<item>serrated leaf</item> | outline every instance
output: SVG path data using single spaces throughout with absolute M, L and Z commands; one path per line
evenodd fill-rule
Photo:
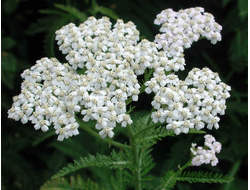
M 175 179 L 178 181 L 186 181 L 190 183 L 228 183 L 232 181 L 233 179 L 233 178 L 227 175 L 220 174 L 218 173 L 198 171 L 191 171 L 193 172 L 187 171 L 189 172 L 184 172 L 179 176 Z
M 85 13 L 81 12 L 77 9 L 73 7 L 67 6 L 60 4 L 54 4 L 55 7 L 66 12 L 67 12 L 71 14 L 82 22 L 83 22 L 87 19 L 87 15 Z
M 125 190 L 125 188 L 123 178 L 123 170 L 122 168 L 118 168 L 116 171 L 115 176 L 112 175 L 111 178 L 111 183 L 114 190 Z
M 72 177 L 71 176 L 69 181 L 65 178 L 59 178 L 47 181 L 40 189 L 41 190 L 104 190 L 104 188 L 99 187 L 99 185 L 89 179 L 86 181 L 83 180 L 79 174 L 77 177 L 78 178 Z
M 173 170 L 169 170 L 171 171 L 168 171 L 162 180 L 162 186 L 161 186 L 163 189 L 168 188 L 166 189 L 170 188 L 174 188 L 174 187 L 176 183 L 176 178 L 175 174 L 176 174 Z
M 123 159 L 123 155 L 119 155 L 117 154 L 113 151 L 111 155 L 111 156 L 102 155 L 98 154 L 96 156 L 92 155 L 90 155 L 87 157 L 82 158 L 82 157 L 78 160 L 77 161 L 75 160 L 73 164 L 69 164 L 63 168 L 56 174 L 53 177 L 52 175 L 52 179 L 56 178 L 61 177 L 69 173 L 79 170 L 83 168 L 94 166 L 99 167 L 106 167 L 113 168 L 122 167 L 126 167 L 131 164 L 130 163 L 130 162 L 126 160 L 121 160 L 122 157 Z

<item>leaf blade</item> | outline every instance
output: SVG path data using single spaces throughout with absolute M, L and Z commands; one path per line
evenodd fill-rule
M 108 167 L 113 168 L 122 167 L 126 167 L 131 164 L 130 163 L 130 162 L 126 160 L 124 160 L 124 156 L 121 152 L 121 154 L 117 154 L 113 151 L 111 155 L 111 156 L 102 155 L 98 154 L 96 156 L 92 155 L 90 155 L 87 157 L 81 157 L 78 161 L 74 160 L 74 163 L 71 163 L 64 167 L 55 174 L 52 178 L 53 179 L 64 176 L 69 173 L 88 167 L 94 166 L 99 167 Z

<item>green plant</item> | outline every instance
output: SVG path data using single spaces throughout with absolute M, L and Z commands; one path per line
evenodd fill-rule
M 204 8 L 198 7 L 175 12 L 171 9 L 167 9 L 158 14 L 154 22 L 158 25 L 162 25 L 160 31 L 163 33 L 156 35 L 155 43 L 144 39 L 139 42 L 139 32 L 133 22 L 125 23 L 119 19 L 112 30 L 110 21 L 108 17 L 103 17 L 98 20 L 94 17 L 90 17 L 78 27 L 71 23 L 63 27 L 55 32 L 57 43 L 63 54 L 67 54 L 66 58 L 68 63 L 62 64 L 55 58 L 43 58 L 37 61 L 36 65 L 24 71 L 21 76 L 24 80 L 21 94 L 13 97 L 13 106 L 8 112 L 8 117 L 26 124 L 30 120 L 36 130 L 40 129 L 44 132 L 49 131 L 49 126 L 53 125 L 59 142 L 79 134 L 78 128 L 81 128 L 92 136 L 120 149 L 119 153 L 113 151 L 110 156 L 100 155 L 83 158 L 65 167 L 51 178 L 57 178 L 86 167 L 108 167 L 115 170 L 120 179 L 118 183 L 110 183 L 114 189 L 118 186 L 123 190 L 132 185 L 137 190 L 148 188 L 143 182 L 154 180 L 148 174 L 155 164 L 151 155 L 152 147 L 158 140 L 164 137 L 192 133 L 206 133 L 202 130 L 206 125 L 208 129 L 219 128 L 219 115 L 225 115 L 226 99 L 230 97 L 230 87 L 221 81 L 218 75 L 207 68 L 200 69 L 196 68 L 192 69 L 185 80 L 181 80 L 172 71 L 184 70 L 185 62 L 183 50 L 191 47 L 191 44 L 201 38 L 206 38 L 214 44 L 221 40 L 221 26 L 216 23 L 212 14 L 204 12 Z M 176 171 L 169 170 L 156 189 L 173 189 L 177 181 L 181 181 L 209 183 L 220 183 L 233 181 L 231 177 L 218 174 L 205 174 L 201 172 L 182 173 L 188 166 L 199 166 L 203 164 L 210 164 L 215 167 L 219 161 L 215 154 L 221 151 L 221 145 L 212 135 L 205 135 L 205 142 L 203 147 L 192 144 L 191 151 L 191 159 Z M 152 103 L 153 108 L 151 112 L 134 120 L 134 124 L 129 114 L 134 111 L 135 106 L 127 108 L 132 101 L 138 101 L 138 95 L 143 92 L 155 94 Z M 79 186 L 86 189 L 93 188 L 87 184 L 83 187 L 84 182 L 79 178 L 69 183 L 63 178 L 60 180 L 48 182 L 43 188 L 71 186 L 73 188 Z M 126 127 L 129 140 L 129 144 L 111 140 L 117 123 L 122 127 Z M 74 8 L 56 5 L 56 7 L 65 11 L 78 18 L 85 16 Z M 92 127 L 84 124 L 91 120 L 97 121 L 94 127 L 100 131 L 98 135 Z M 139 83 L 137 76 L 144 74 L 144 80 Z M 47 9 L 44 13 L 52 13 Z M 111 139 L 106 139 L 107 135 Z M 165 129 L 161 128 L 165 125 Z
M 56 136 L 52 129 L 46 133 L 35 131 L 30 123 L 23 126 L 21 122 L 14 122 L 7 118 L 6 114 L 12 103 L 11 97 L 19 93 L 20 85 L 22 81 L 20 75 L 23 70 L 32 66 L 37 57 L 51 56 L 43 46 L 50 47 L 50 40 L 44 40 L 47 31 L 36 33 L 29 35 L 25 32 L 30 24 L 45 17 L 53 17 L 52 14 L 37 14 L 41 10 L 57 10 L 63 13 L 68 13 L 55 8 L 54 4 L 59 3 L 64 6 L 74 7 L 88 17 L 92 15 L 88 10 L 91 6 L 92 1 L 73 1 L 59 2 L 55 0 L 39 2 L 27 0 L 16 1 L 9 0 L 1 2 L 2 17 L 1 24 L 1 39 L 8 38 L 16 42 L 10 49 L 1 51 L 3 55 L 9 54 L 14 56 L 17 61 L 15 72 L 9 72 L 13 64 L 6 62 L 4 74 L 8 72 L 6 83 L 2 78 L 1 103 L 1 110 L 2 114 L 1 121 L 1 188 L 10 190 L 23 189 L 37 189 L 52 176 L 67 164 L 98 153 L 102 155 L 109 156 L 113 149 L 117 151 L 120 149 L 106 143 L 101 139 L 92 136 L 79 129 L 81 134 L 62 142 L 56 141 Z M 222 35 L 224 40 L 213 47 L 203 39 L 185 52 L 187 64 L 184 72 L 176 72 L 182 80 L 191 68 L 208 66 L 214 71 L 218 72 L 222 81 L 232 86 L 231 96 L 228 100 L 226 115 L 220 118 L 220 130 L 211 132 L 223 145 L 222 152 L 217 156 L 221 163 L 216 167 L 204 165 L 200 170 L 216 173 L 227 173 L 235 179 L 229 183 L 218 185 L 197 183 L 193 184 L 176 182 L 175 189 L 181 190 L 208 189 L 234 190 L 241 189 L 247 189 L 248 151 L 247 139 L 248 114 L 247 71 L 248 49 L 247 45 L 248 19 L 247 1 L 213 1 L 207 0 L 201 1 L 150 1 L 146 2 L 142 0 L 128 1 L 117 1 L 109 0 L 104 2 L 97 1 L 99 5 L 113 10 L 125 21 L 133 20 L 140 32 L 140 38 L 145 38 L 152 41 L 158 29 L 151 24 L 159 11 L 164 7 L 171 7 L 175 10 L 192 6 L 201 5 L 216 16 L 216 20 L 223 25 Z M 149 137 L 143 137 L 139 141 L 155 141 L 150 154 L 155 164 L 143 184 L 149 189 L 153 189 L 161 183 L 162 177 L 166 175 L 166 171 L 178 172 L 177 164 L 183 166 L 188 159 L 190 153 L 189 149 L 192 142 L 202 142 L 201 135 L 176 135 L 171 131 L 166 130 L 164 125 L 153 130 Z M 90 180 L 97 182 L 99 187 L 104 187 L 108 189 L 122 189 L 119 180 L 124 178 L 123 173 L 128 174 L 123 170 L 117 170 L 106 167 L 96 167 L 92 166 L 67 174 L 66 179 L 72 176 L 76 179 L 78 174 L 84 179 L 92 178 Z M 139 97 L 139 102 L 129 101 L 132 107 L 137 106 L 130 114 L 134 122 L 139 118 L 149 114 L 151 107 L 150 102 L 154 96 L 146 96 L 143 92 Z M 121 143 L 126 142 L 129 146 L 128 135 L 125 129 L 118 126 L 115 129 L 115 139 Z M 72 17 L 64 25 L 70 22 L 81 24 L 80 18 Z M 54 46 L 54 53 L 60 61 L 65 62 L 64 57 L 59 54 Z M 126 182 L 126 189 L 132 189 L 133 178 Z M 52 27 L 62 18 L 58 17 L 49 23 Z M 84 123 L 94 130 L 95 122 Z M 55 35 L 52 30 L 50 39 L 53 44 Z M 197 170 L 193 167 L 185 169 L 184 173 L 188 170 Z M 99 18 L 103 15 L 99 12 L 95 17 Z M 34 31 L 44 26 L 33 27 Z M 84 71 L 77 70 L 79 74 L 84 74 Z M 143 84 L 143 76 L 138 80 Z M 144 112 L 137 112 L 142 109 L 148 109 Z M 12 82 L 13 87 L 9 88 Z M 230 59 L 231 55 L 235 59 Z

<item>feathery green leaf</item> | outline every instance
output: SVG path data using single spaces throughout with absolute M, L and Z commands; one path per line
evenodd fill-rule
M 191 171 L 193 172 L 187 171 L 189 172 L 184 172 L 179 176 L 175 179 L 178 181 L 186 181 L 190 183 L 228 183 L 232 181 L 233 179 L 233 178 L 227 175 L 220 174 L 218 173 L 198 171 Z
M 102 155 L 98 154 L 96 156 L 92 155 L 90 155 L 87 157 L 82 158 L 82 156 L 77 162 L 75 159 L 73 164 L 69 164 L 63 168 L 57 173 L 53 176 L 52 175 L 52 179 L 56 178 L 61 177 L 69 173 L 79 170 L 83 168 L 94 166 L 99 167 L 106 167 L 104 166 L 111 168 L 128 167 L 129 164 L 130 166 L 130 162 L 126 160 L 125 156 L 123 153 L 117 154 L 114 150 L 111 154 L 111 156 Z
M 170 188 L 174 188 L 174 187 L 176 183 L 176 174 L 173 170 L 169 170 L 171 171 L 168 171 L 162 180 L 162 184 L 164 184 L 162 187 L 163 189 L 168 188 L 166 189 Z
M 85 13 L 81 12 L 77 9 L 74 7 L 67 6 L 60 4 L 54 4 L 55 7 L 59 9 L 69 13 L 78 19 L 82 22 L 83 22 L 87 19 L 87 15 Z
M 41 190 L 78 190 L 104 190 L 104 188 L 99 187 L 99 185 L 89 179 L 86 181 L 84 181 L 78 174 L 77 178 L 71 177 L 69 181 L 65 178 L 59 178 L 48 181 L 39 189 Z

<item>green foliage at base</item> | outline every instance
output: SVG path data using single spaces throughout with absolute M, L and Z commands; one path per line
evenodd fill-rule
M 191 171 L 193 172 L 187 171 L 189 172 L 182 172 L 184 173 L 177 177 L 177 181 L 186 181 L 190 183 L 228 183 L 232 181 L 233 179 L 233 178 L 227 175 L 225 175 L 217 173 L 210 172 L 196 171 Z
M 180 173 L 172 171 L 174 170 L 169 170 L 171 171 L 168 171 L 162 180 L 162 184 L 160 187 L 165 189 L 169 189 L 174 188 L 177 182 L 179 181 L 193 183 L 228 183 L 232 181 L 233 179 L 233 178 L 227 175 L 220 174 L 218 173 L 198 171 L 191 171 Z
M 52 177 L 52 179 L 64 176 L 69 173 L 74 172 L 83 168 L 94 166 L 99 167 L 108 167 L 112 169 L 122 167 L 120 168 L 128 167 L 130 163 L 129 161 L 125 160 L 124 159 L 124 155 L 122 154 L 117 154 L 114 150 L 111 154 L 111 156 L 102 155 L 98 154 L 96 156 L 92 155 L 87 156 L 89 157 L 80 158 L 78 161 L 74 160 L 74 164 L 69 164 L 63 168 Z
M 48 181 L 39 189 L 41 190 L 106 190 L 103 188 L 99 187 L 99 185 L 89 179 L 85 181 L 78 175 L 77 178 L 71 177 L 69 181 L 65 178 L 59 178 Z

